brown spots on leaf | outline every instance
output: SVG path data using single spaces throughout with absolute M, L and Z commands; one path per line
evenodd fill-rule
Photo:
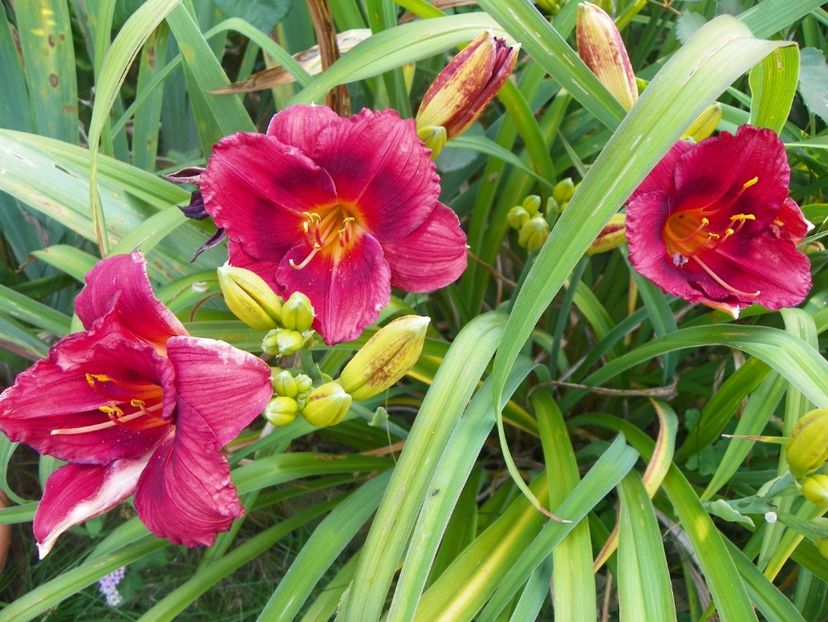
M 59 84 L 59 80 L 58 76 L 54 73 L 50 73 L 48 80 L 52 87 L 57 88 L 58 84 Z
M 50 47 L 54 48 L 56 44 L 55 36 L 53 34 L 49 34 L 47 40 Z
M 65 34 L 63 33 L 59 33 L 58 38 L 58 39 L 60 42 L 64 42 L 66 38 Z

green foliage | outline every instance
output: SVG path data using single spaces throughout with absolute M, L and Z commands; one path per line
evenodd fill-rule
M 828 15 L 818 0 L 755 0 L 670 3 L 616 0 L 616 18 L 643 90 L 636 106 L 625 112 L 579 57 L 573 33 L 579 1 L 555 2 L 556 16 L 545 16 L 527 0 L 481 0 L 469 6 L 449 7 L 421 0 L 329 0 L 336 31 L 369 27 L 374 32 L 322 72 L 300 55 L 317 40 L 306 0 L 20 0 L 0 4 L 0 311 L 0 390 L 79 325 L 71 302 L 101 256 L 141 249 L 147 256 L 156 292 L 192 333 L 260 354 L 264 332 L 241 324 L 222 300 L 215 270 L 227 257 L 223 245 L 190 258 L 216 230 L 210 220 L 190 221 L 181 212 L 195 186 L 175 186 L 162 176 L 181 167 L 206 165 L 214 143 L 227 134 L 264 130 L 273 113 L 295 103 L 323 104 L 330 89 L 346 84 L 353 109 L 391 107 L 412 118 L 428 85 L 450 56 L 485 29 L 523 47 L 515 74 L 467 134 L 448 143 L 435 165 L 442 177 L 441 201 L 457 212 L 468 235 L 470 267 L 459 281 L 438 292 L 393 297 L 378 323 L 412 312 L 432 318 L 423 354 L 405 380 L 377 397 L 354 403 L 341 424 L 317 429 L 301 418 L 275 429 L 260 418 L 224 449 L 247 513 L 209 549 L 188 551 L 155 537 L 139 522 L 130 503 L 70 530 L 43 562 L 35 562 L 31 525 L 44 479 L 59 463 L 0 437 L 0 556 L 6 527 L 13 537 L 0 581 L 0 620 L 280 620 L 369 622 L 621 619 L 628 622 L 793 621 L 828 619 L 825 510 L 804 499 L 785 461 L 783 440 L 806 411 L 828 406 L 826 226 L 828 151 Z M 790 194 L 817 227 L 807 234 L 814 286 L 801 308 L 774 313 L 755 305 L 736 322 L 722 313 L 672 297 L 633 270 L 626 247 L 588 256 L 587 249 L 641 181 L 694 120 L 714 101 L 724 109 L 720 132 L 747 123 L 770 128 L 785 142 L 791 169 Z M 374 328 L 357 341 L 331 346 L 311 339 L 295 358 L 271 362 L 312 376 L 317 385 L 335 378 Z M 522 249 L 506 214 L 536 194 L 550 235 L 539 251 Z M 250 93 L 218 92 L 280 64 L 289 78 Z M 95 582 L 126 566 L 119 607 L 108 607 Z

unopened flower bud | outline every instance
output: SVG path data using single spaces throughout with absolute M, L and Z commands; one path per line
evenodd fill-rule
M 576 34 L 578 52 L 581 58 L 604 86 L 627 111 L 632 107 L 638 99 L 638 90 L 633 70 L 622 38 L 612 18 L 601 8 L 588 2 L 578 4 Z
M 526 209 L 522 206 L 513 206 L 507 214 L 507 221 L 511 228 L 519 230 L 529 219 L 530 215 Z
M 282 305 L 281 314 L 281 323 L 284 328 L 301 332 L 309 330 L 313 323 L 315 317 L 315 313 L 312 305 L 307 296 L 300 292 L 294 291 L 290 296 Z
M 717 102 L 707 107 L 695 121 L 690 126 L 682 137 L 684 139 L 690 139 L 696 142 L 699 142 L 710 136 L 717 128 L 719 123 L 722 118 L 723 110 L 721 105 Z
M 539 249 L 547 239 L 549 234 L 549 227 L 547 222 L 543 216 L 538 215 L 532 218 L 523 225 L 519 232 L 518 243 L 528 251 L 533 252 Z
M 571 177 L 567 177 L 556 183 L 553 189 L 553 197 L 556 202 L 561 205 L 569 201 L 575 193 L 575 185 Z
M 828 538 L 822 538 L 815 543 L 819 552 L 822 556 L 824 558 L 828 559 Z
M 281 329 L 275 329 L 268 332 L 262 343 L 262 351 L 270 355 L 287 356 L 295 353 L 302 347 L 304 340 L 302 334 L 295 330 Z
M 825 251 L 825 246 L 819 241 L 813 241 L 805 244 L 802 250 L 806 255 L 814 255 Z
M 283 426 L 293 422 L 299 413 L 299 406 L 296 400 L 290 397 L 282 396 L 278 396 L 271 399 L 266 406 L 263 414 L 268 421 L 275 426 Z
M 275 393 L 280 396 L 284 396 L 292 398 L 296 397 L 298 393 L 298 388 L 297 383 L 292 374 L 288 370 L 283 370 L 271 378 L 271 382 Z
M 589 247 L 587 254 L 591 255 L 609 251 L 622 245 L 626 241 L 625 232 L 625 214 L 615 214 Z
M 441 126 L 437 126 L 427 125 L 429 126 L 417 127 L 417 133 L 419 138 L 431 151 L 431 159 L 436 160 L 447 143 L 447 133 L 445 128 Z
M 507 46 L 503 40 L 494 38 L 490 33 L 484 32 L 452 59 L 436 78 L 425 94 L 416 116 L 416 127 L 421 128 L 432 126 L 443 126 L 449 140 L 463 133 L 478 117 L 500 89 L 513 70 L 518 57 L 518 48 Z
M 561 0 L 535 0 L 535 5 L 543 12 L 549 15 L 557 15 L 561 8 Z
M 523 200 L 522 205 L 531 217 L 537 215 L 540 209 L 541 203 L 541 197 L 533 194 L 534 195 L 529 195 Z
M 365 400 L 384 391 L 394 384 L 414 366 L 421 353 L 430 319 L 422 316 L 410 315 L 396 319 L 377 331 L 344 368 L 339 380 L 343 387 L 356 400 Z
M 282 300 L 261 277 L 249 270 L 225 264 L 217 269 L 219 283 L 226 305 L 235 316 L 248 326 L 255 329 L 265 330 L 275 328 L 282 309 Z
M 792 474 L 798 479 L 820 468 L 828 459 L 828 407 L 811 411 L 803 416 L 798 422 L 786 444 L 786 458 Z
M 301 398 L 305 398 L 312 388 L 313 381 L 310 377 L 304 374 L 299 374 L 293 379 L 296 385 L 297 391 L 297 397 Z
M 828 475 L 820 474 L 807 477 L 802 483 L 801 492 L 811 502 L 819 507 L 828 507 Z
M 332 426 L 343 420 L 349 411 L 352 401 L 352 396 L 348 394 L 338 382 L 327 382 L 310 392 L 305 401 L 302 414 L 308 422 L 317 427 Z

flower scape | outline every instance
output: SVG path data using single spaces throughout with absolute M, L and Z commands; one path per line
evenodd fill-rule
M 828 619 L 828 416 L 826 210 L 825 13 L 811 0 L 672 3 L 576 1 L 376 2 L 314 0 L 188 3 L 154 0 L 100 3 L 14 2 L 0 12 L 0 67 L 9 87 L 1 99 L 0 163 L 0 573 L 0 621 L 144 619 L 339 620 L 346 622 L 412 622 L 492 620 L 797 621 Z

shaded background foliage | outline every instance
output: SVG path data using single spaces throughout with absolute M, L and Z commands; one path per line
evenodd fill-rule
M 207 552 L 174 548 L 144 532 L 129 504 L 71 531 L 45 562 L 35 562 L 30 522 L 42 483 L 57 463 L 0 439 L 0 485 L 11 500 L 0 521 L 12 526 L 12 544 L 0 582 L 1 619 L 329 619 L 352 577 L 356 577 L 343 617 L 370 620 L 390 606 L 389 620 L 480 619 L 484 620 L 573 619 L 686 620 L 825 619 L 828 567 L 813 543 L 826 535 L 807 522 L 821 512 L 790 489 L 778 445 L 723 439 L 721 433 L 781 435 L 810 408 L 828 406 L 823 330 L 827 327 L 825 251 L 811 254 L 815 287 L 801 310 L 776 313 L 751 308 L 737 325 L 722 314 L 674 300 L 631 271 L 624 249 L 585 258 L 583 251 L 604 222 L 691 121 L 714 99 L 723 105 L 720 131 L 776 119 L 792 165 L 791 194 L 816 227 L 808 241 L 820 241 L 826 216 L 828 73 L 825 58 L 827 13 L 812 0 L 617 1 L 616 13 L 638 78 L 650 81 L 671 57 L 675 61 L 619 128 L 624 112 L 570 50 L 578 1 L 569 0 L 548 23 L 526 0 L 486 0 L 443 11 L 423 0 L 336 0 L 330 3 L 337 31 L 368 27 L 376 34 L 314 78 L 288 56 L 315 45 L 314 30 L 304 1 L 19 0 L 1 4 L 0 32 L 0 279 L 0 387 L 73 329 L 72 299 L 98 256 L 101 231 L 112 252 L 140 247 L 147 253 L 160 296 L 199 335 L 220 338 L 255 352 L 262 336 L 233 319 L 219 300 L 214 268 L 225 260 L 221 247 L 188 261 L 213 230 L 209 223 L 187 221 L 174 206 L 186 203 L 189 193 L 162 180 L 163 172 L 204 163 L 213 142 L 229 132 L 263 130 L 273 112 L 296 102 L 320 102 L 330 87 L 347 81 L 354 109 L 392 107 L 409 117 L 450 52 L 488 27 L 523 44 L 516 76 L 482 120 L 441 154 L 442 197 L 465 223 L 473 261 L 461 281 L 437 293 L 394 298 L 381 320 L 412 310 L 434 318 L 425 353 L 404 384 L 353 410 L 346 422 L 325 431 L 300 423 L 260 438 L 261 423 L 228 449 L 249 515 Z M 547 200 L 558 180 L 587 178 L 579 190 L 539 254 L 526 254 L 506 224 L 506 212 L 533 191 Z M 549 522 L 532 507 L 509 476 L 492 402 L 504 396 L 502 437 L 520 474 L 543 504 L 580 525 Z M 280 63 L 297 79 L 238 96 L 212 92 Z M 737 16 L 758 38 L 799 43 L 801 53 L 762 60 L 776 44 L 758 44 L 734 22 L 701 27 L 722 13 Z M 110 610 L 93 582 L 124 564 L 123 605 Z M 592 564 L 618 518 L 621 497 L 619 551 L 593 576 Z M 315 351 L 323 370 L 336 373 L 356 344 Z M 96 179 L 103 220 L 90 209 L 90 175 Z M 87 149 L 90 135 L 101 139 L 94 164 Z M 772 509 L 785 519 L 770 525 L 763 516 Z M 779 69 L 762 83 L 763 62 Z M 647 144 L 628 151 L 636 136 L 647 136 Z

